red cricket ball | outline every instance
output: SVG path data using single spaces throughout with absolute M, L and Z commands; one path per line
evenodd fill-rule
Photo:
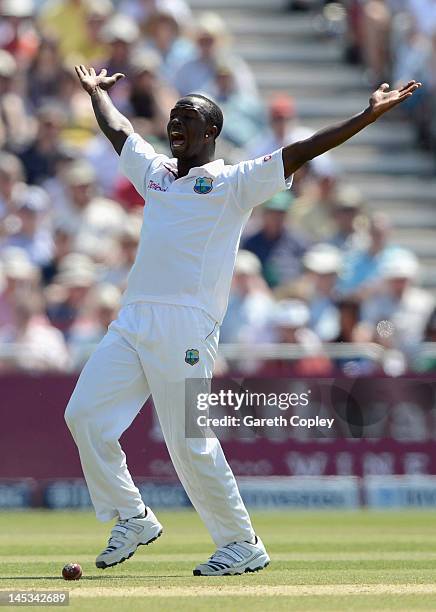
M 77 563 L 68 563 L 63 567 L 62 574 L 63 578 L 68 581 L 73 580 L 79 580 L 82 575 L 82 570 L 81 566 Z

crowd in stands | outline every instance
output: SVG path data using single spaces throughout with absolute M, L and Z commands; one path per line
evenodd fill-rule
M 436 2 L 432 0 L 351 0 L 344 2 L 348 12 L 348 34 L 347 55 L 349 60 L 363 63 L 367 70 L 369 79 L 374 85 L 385 81 L 394 85 L 406 82 L 412 77 L 423 82 L 418 96 L 408 103 L 408 110 L 411 119 L 415 122 L 420 143 L 423 147 L 436 151 L 436 124 L 434 119 L 436 103 L 436 76 L 435 72 L 436 54 Z
M 312 132 L 300 123 L 292 97 L 280 92 L 266 100 L 260 97 L 251 68 L 235 53 L 228 29 L 217 13 L 193 14 L 184 0 L 0 0 L 0 371 L 10 369 L 73 371 L 80 369 L 95 344 L 104 336 L 108 325 L 116 316 L 139 240 L 144 203 L 131 184 L 118 173 L 118 157 L 98 130 L 88 96 L 81 88 L 73 70 L 76 62 L 127 74 L 110 92 L 114 102 L 158 151 L 169 153 L 165 135 L 168 112 L 179 96 L 195 91 L 213 97 L 224 110 L 225 123 L 217 154 L 229 163 L 268 154 L 287 143 L 309 136 Z M 221 343 L 289 343 L 302 348 L 299 360 L 250 363 L 259 372 L 324 376 L 341 369 L 352 376 L 382 371 L 396 373 L 417 369 L 425 371 L 436 367 L 434 360 L 418 360 L 420 343 L 436 339 L 435 301 L 430 293 L 419 287 L 419 264 L 414 254 L 392 243 L 388 219 L 382 214 L 369 214 L 360 193 L 342 181 L 331 157 L 327 154 L 310 163 L 295 175 L 292 193 L 281 193 L 254 211 L 241 240 L 227 314 L 221 330 Z M 360 22 L 383 16 L 378 23 L 392 32 L 392 39 L 377 38 L 386 55 L 365 60 L 378 81 L 393 62 L 399 80 L 417 48 L 412 41 L 433 42 L 429 20 L 408 21 L 408 30 L 395 25 L 399 2 L 374 2 L 357 2 Z M 389 358 L 381 364 L 364 357 L 331 359 L 324 346 L 336 342 L 372 342 L 384 347 Z M 370 49 L 369 38 L 358 35 L 352 41 L 363 57 Z M 430 0 L 408 1 L 409 6 L 434 5 Z M 221 359 L 217 368 L 224 373 L 229 366 Z

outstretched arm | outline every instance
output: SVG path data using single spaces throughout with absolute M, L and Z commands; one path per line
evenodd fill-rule
M 107 92 L 117 81 L 124 77 L 122 73 L 117 73 L 110 77 L 107 76 L 107 71 L 104 69 L 97 75 L 93 67 L 87 69 L 84 65 L 75 66 L 76 72 L 83 88 L 90 95 L 96 119 L 102 131 L 110 141 L 118 154 L 120 155 L 124 144 L 129 135 L 134 131 L 132 125 L 129 120 L 116 109 L 111 100 Z
M 349 139 L 376 120 L 382 115 L 413 95 L 414 91 L 420 87 L 421 83 L 411 81 L 401 89 L 389 91 L 389 85 L 383 84 L 371 96 L 368 107 L 361 113 L 341 123 L 324 129 L 314 134 L 311 138 L 291 144 L 283 149 L 283 156 L 284 172 L 286 179 L 308 161 L 336 147 Z

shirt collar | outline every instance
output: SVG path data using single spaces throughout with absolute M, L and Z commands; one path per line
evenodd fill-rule
M 200 176 L 204 174 L 207 174 L 211 176 L 217 176 L 223 169 L 225 164 L 223 159 L 219 159 L 208 163 L 202 166 L 196 167 L 191 168 L 186 176 Z M 173 158 L 168 160 L 165 165 L 174 173 L 177 175 L 177 158 Z

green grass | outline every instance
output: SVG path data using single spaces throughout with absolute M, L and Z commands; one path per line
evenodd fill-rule
M 205 529 L 196 515 L 190 512 L 158 513 L 166 532 L 153 546 L 140 548 L 133 558 L 121 565 L 102 571 L 94 568 L 94 559 L 106 543 L 110 526 L 98 523 L 90 513 L 32 511 L 28 512 L 0 513 L 0 589 L 66 589 L 70 591 L 71 608 L 79 610 L 154 611 L 200 611 L 289 610 L 320 611 L 387 610 L 404 611 L 436 609 L 436 516 L 430 512 L 376 513 L 358 512 L 254 513 L 255 528 L 267 545 L 272 561 L 270 566 L 262 572 L 236 577 L 205 578 L 192 576 L 193 567 L 213 552 L 213 546 Z M 59 577 L 66 562 L 80 562 L 84 573 L 82 580 L 70 584 Z

